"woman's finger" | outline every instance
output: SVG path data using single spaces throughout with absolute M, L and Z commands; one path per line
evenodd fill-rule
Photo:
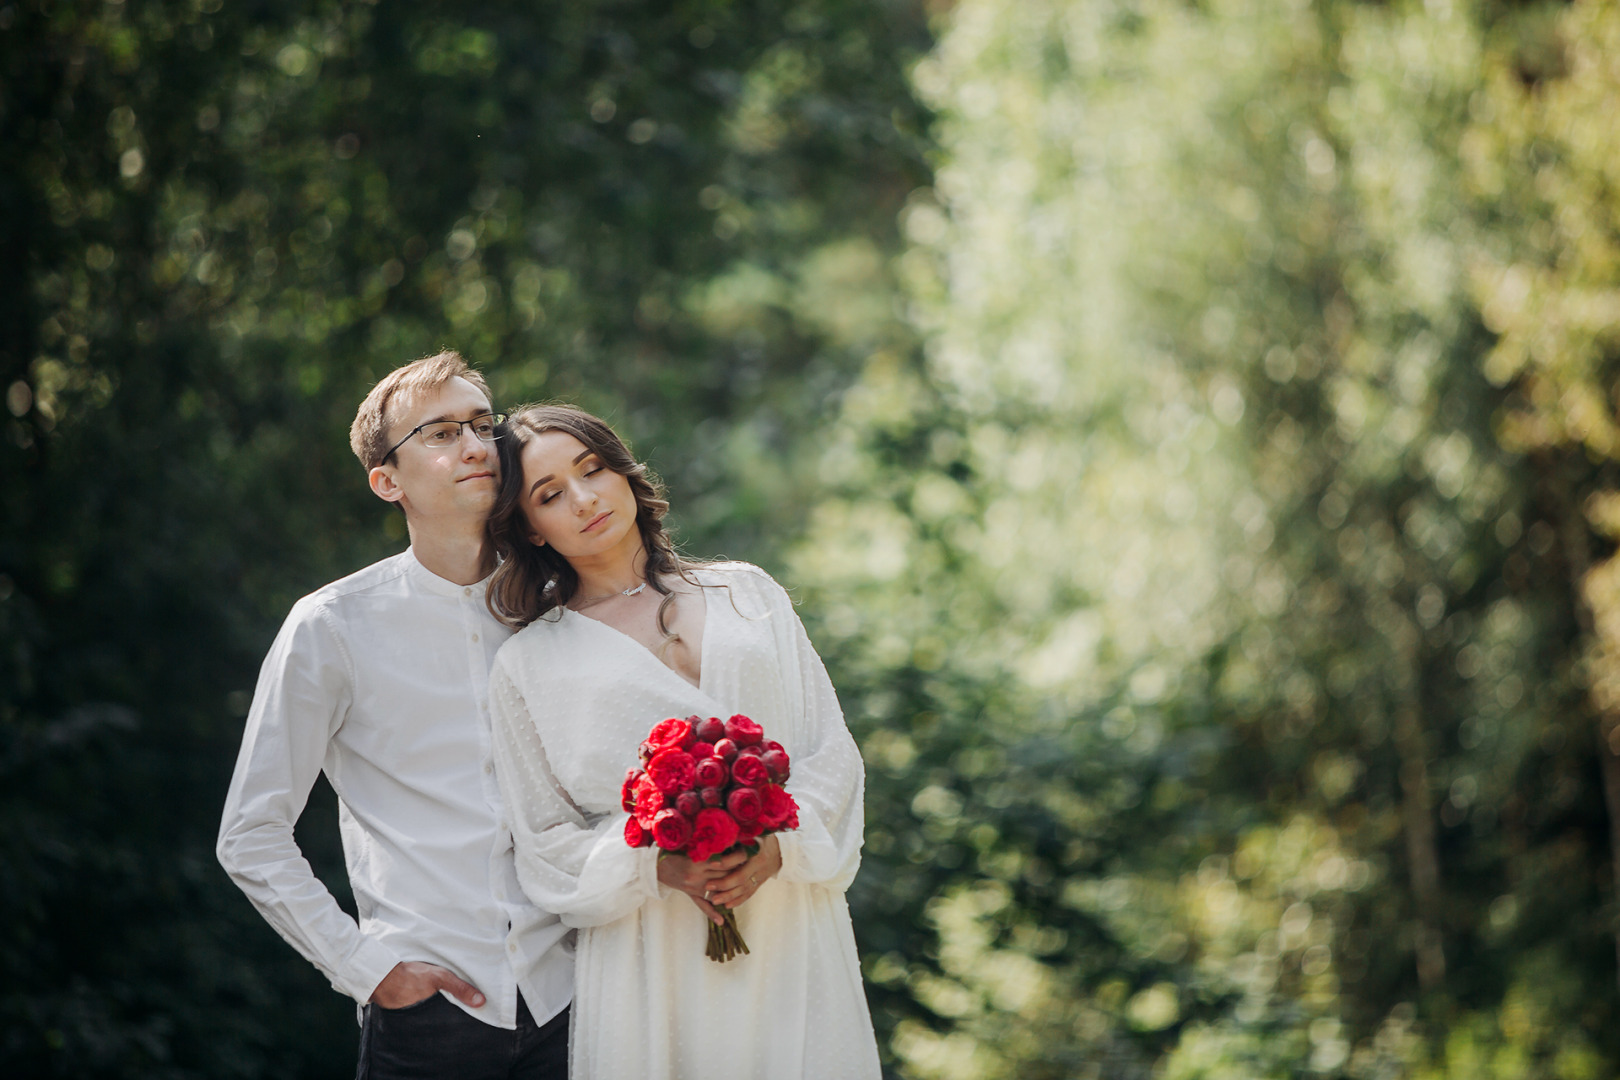
M 723 916 L 716 910 L 715 905 L 701 896 L 689 894 L 694 903 L 705 915 L 709 920 L 719 925 L 724 923 Z
M 763 860 L 756 858 L 747 861 L 725 876 L 710 881 L 707 886 L 717 892 L 735 890 L 752 878 L 763 880 L 762 869 Z

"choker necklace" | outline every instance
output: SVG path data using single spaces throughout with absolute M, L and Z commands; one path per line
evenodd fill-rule
M 574 603 L 579 606 L 573 609 L 577 611 L 579 607 L 586 606 L 619 596 L 633 596 L 643 591 L 648 586 L 645 580 L 634 586 L 617 592 L 597 596 L 577 599 Z

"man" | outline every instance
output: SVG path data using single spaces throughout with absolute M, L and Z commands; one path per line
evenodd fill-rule
M 361 1007 L 360 1077 L 561 1078 L 567 1074 L 567 1008 L 572 995 L 573 939 L 558 920 L 527 903 L 516 876 L 506 809 L 494 777 L 487 683 L 493 656 L 510 632 L 487 613 L 483 590 L 496 561 L 484 530 L 498 484 L 497 423 L 486 383 L 455 352 L 445 352 L 401 367 L 382 379 L 361 404 L 350 435 L 374 493 L 404 510 L 410 548 L 321 589 L 295 604 L 264 662 L 225 807 L 217 851 L 222 865 L 276 930 Z M 339 798 L 341 835 L 360 923 L 343 912 L 300 854 L 293 832 L 317 773 L 324 770 Z

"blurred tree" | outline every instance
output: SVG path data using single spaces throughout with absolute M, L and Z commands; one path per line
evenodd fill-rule
M 614 416 L 669 478 L 691 543 L 765 561 L 802 512 L 790 463 L 877 334 L 889 334 L 887 263 L 903 198 L 927 178 L 919 140 L 924 120 L 901 69 L 928 41 L 915 3 L 765 2 L 394 4 L 0 0 L 0 224 L 6 248 L 0 308 L 0 764 L 1 1070 L 8 1075 L 179 1076 L 346 1075 L 354 1056 L 347 1009 L 259 919 L 213 864 L 211 840 L 259 656 L 295 596 L 401 546 L 401 520 L 367 495 L 344 438 L 356 402 L 383 371 L 447 343 L 487 370 L 503 401 L 565 395 Z M 346 893 L 329 804 L 312 814 L 305 847 L 340 897 Z
M 873 824 L 860 904 L 877 913 L 867 958 L 895 1064 L 906 1076 L 1601 1075 L 1616 1062 L 1614 964 L 1592 945 L 1610 929 L 1605 813 L 1586 729 L 1572 550 L 1559 531 L 1592 483 L 1589 467 L 1523 455 L 1526 443 L 1495 437 L 1513 397 L 1483 360 L 1502 321 L 1476 302 L 1492 262 L 1562 219 L 1534 199 L 1480 199 L 1479 168 L 1546 196 L 1550 152 L 1522 142 L 1489 161 L 1506 95 L 1538 117 L 1535 131 L 1588 154 L 1587 177 L 1557 186 L 1607 224 L 1605 102 L 1575 75 L 1568 101 L 1522 84 L 1563 79 L 1563 42 L 1590 41 L 1569 70 L 1608 80 L 1594 6 L 1580 15 L 1482 5 L 1008 3 L 986 0 L 953 6 L 914 81 L 939 112 L 935 194 L 914 196 L 903 216 L 913 247 L 899 262 L 927 343 L 922 356 L 873 354 L 822 457 L 823 498 L 795 564 L 863 735 L 872 775 Z M 1603 316 L 1575 281 L 1570 292 L 1597 325 Z

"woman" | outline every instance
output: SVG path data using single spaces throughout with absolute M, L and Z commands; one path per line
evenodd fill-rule
M 660 523 L 668 506 L 655 483 L 605 423 L 579 409 L 531 406 L 511 416 L 501 447 L 501 486 L 490 527 L 503 560 L 489 588 L 490 610 L 520 631 L 497 654 L 491 684 L 498 780 L 510 809 L 519 878 L 531 901 L 579 929 L 569 1074 L 576 1079 L 878 1077 L 880 1072 L 844 893 L 857 871 L 862 834 L 863 767 L 827 676 L 783 590 L 758 568 L 738 563 L 699 565 L 682 561 Z M 664 717 L 749 715 L 790 753 L 794 770 L 787 786 L 799 805 L 799 829 L 765 837 L 753 857 L 738 852 L 703 863 L 626 845 L 619 787 L 650 727 Z M 707 920 L 720 920 L 715 904 L 733 909 L 751 953 L 721 964 L 706 958 Z

